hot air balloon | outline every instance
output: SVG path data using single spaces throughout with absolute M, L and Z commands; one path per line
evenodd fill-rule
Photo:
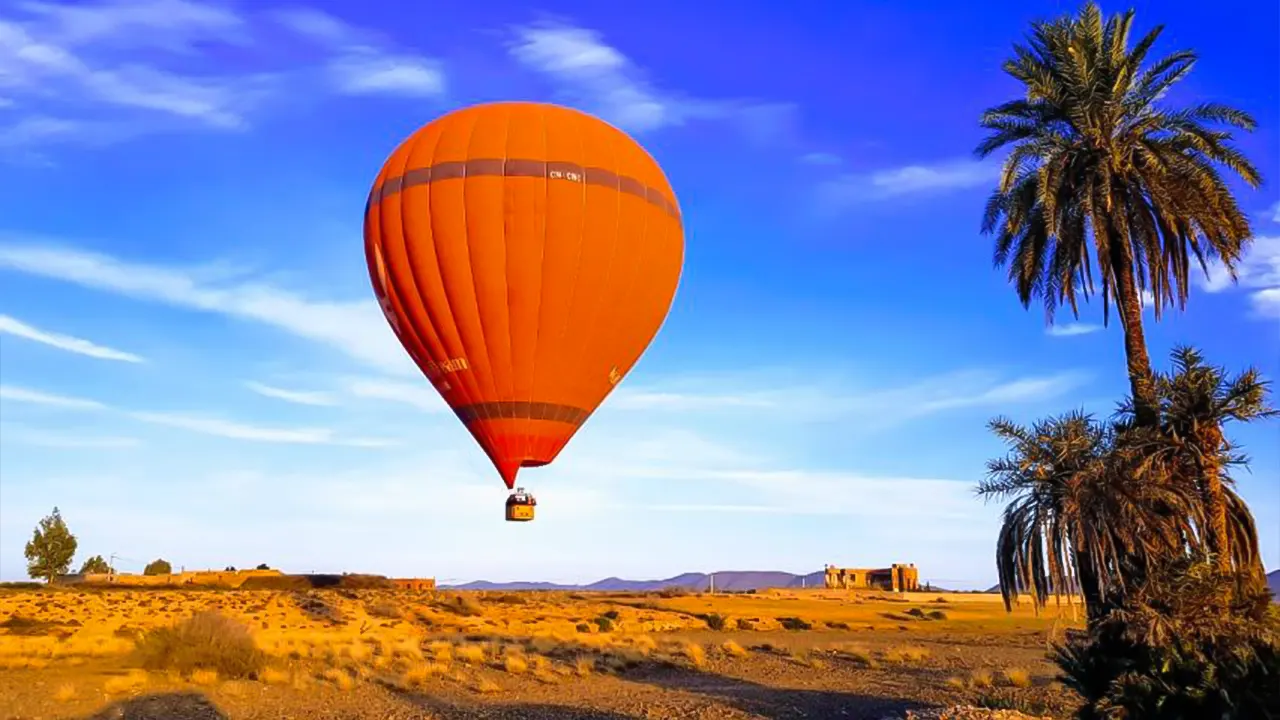
M 404 348 L 489 457 L 508 490 L 514 488 L 519 469 L 550 464 L 647 349 L 669 312 L 682 270 L 684 243 L 681 215 L 672 189 L 658 163 L 626 133 L 586 113 L 553 104 L 499 101 L 452 111 L 419 128 L 392 152 L 372 186 L 365 214 L 365 250 L 372 286 L 386 318 Z M 506 502 L 507 521 L 533 520 L 536 499 L 518 487 Z

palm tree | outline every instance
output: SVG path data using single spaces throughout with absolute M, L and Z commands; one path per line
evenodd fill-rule
M 1224 426 L 1231 422 L 1248 422 L 1277 415 L 1277 411 L 1267 404 L 1268 383 L 1262 380 L 1257 370 L 1250 368 L 1230 378 L 1223 368 L 1207 364 L 1199 351 L 1187 346 L 1178 346 L 1172 352 L 1173 373 L 1156 373 L 1154 380 L 1160 407 L 1160 431 L 1150 452 L 1168 454 L 1171 468 L 1185 480 L 1189 480 L 1201 497 L 1205 512 L 1205 526 L 1201 529 L 1219 572 L 1255 573 L 1262 570 L 1255 524 L 1247 506 L 1232 489 L 1233 483 L 1225 468 L 1244 463 L 1224 434 Z M 1134 421 L 1132 402 L 1121 406 L 1122 421 Z
M 1104 324 L 1113 299 L 1122 323 L 1129 376 L 1138 424 L 1155 426 L 1158 401 L 1142 326 L 1142 292 L 1150 290 L 1157 320 L 1168 303 L 1185 307 L 1192 255 L 1207 274 L 1207 260 L 1216 257 L 1234 280 L 1236 266 L 1253 233 L 1222 174 L 1224 167 L 1255 188 L 1261 184 L 1260 172 L 1230 143 L 1232 132 L 1211 127 L 1216 124 L 1251 131 L 1256 123 L 1246 112 L 1213 102 L 1182 109 L 1162 108 L 1156 102 L 1191 71 L 1198 57 L 1191 51 L 1174 52 L 1144 67 L 1147 56 L 1163 27 L 1158 26 L 1130 47 L 1133 10 L 1104 21 L 1099 7 L 1090 0 L 1077 16 L 1035 23 L 1026 45 L 1014 45 L 1014 56 L 1003 64 L 1004 71 L 1025 86 L 1025 96 L 986 110 L 980 124 L 990 132 L 975 151 L 982 158 L 1011 145 L 997 188 L 987 203 L 982 230 L 996 236 L 994 260 L 1005 267 L 1025 308 L 1035 296 L 1043 299 L 1047 323 L 1064 303 L 1078 316 L 1077 298 L 1093 294 L 1094 263 L 1102 285 Z
M 997 543 L 997 563 L 1002 593 L 1007 609 L 1021 592 L 1028 592 L 1037 607 L 1043 606 L 1048 596 L 1080 589 L 1091 624 L 1097 622 L 1134 581 L 1142 578 L 1150 567 L 1200 544 L 1193 528 L 1202 517 L 1198 496 L 1183 484 L 1167 481 L 1169 474 L 1148 472 L 1149 463 L 1128 445 L 1127 436 L 1079 411 L 1037 422 L 1028 428 L 1001 417 L 991 421 L 988 427 L 1009 446 L 1008 456 L 987 462 L 988 476 L 976 489 L 986 499 L 1008 499 Z

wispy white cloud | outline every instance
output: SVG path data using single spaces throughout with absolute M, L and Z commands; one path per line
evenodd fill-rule
M 839 156 L 832 153 L 824 152 L 811 152 L 803 155 L 799 158 L 802 163 L 813 165 L 817 165 L 834 166 L 843 164 L 843 159 Z
M 765 142 L 792 129 L 794 107 L 787 103 L 767 103 L 738 99 L 708 99 L 691 97 L 656 86 L 646 78 L 646 72 L 618 49 L 606 43 L 600 32 L 562 22 L 545 22 L 514 27 L 509 52 L 518 62 L 550 78 L 558 87 L 563 98 L 629 131 L 639 133 L 669 126 L 679 126 L 694 120 L 727 120 L 735 122 L 755 141 Z
M 128 412 L 129 417 L 147 423 L 181 429 L 202 434 L 232 439 L 271 443 L 340 445 L 371 448 L 388 447 L 394 445 L 393 441 L 375 438 L 345 437 L 328 428 L 277 428 L 246 424 L 217 418 L 173 413 L 141 412 Z
M 1201 286 L 1206 292 L 1215 293 L 1237 288 L 1248 290 L 1250 304 L 1256 315 L 1269 319 L 1280 318 L 1280 307 L 1277 300 L 1280 295 L 1280 236 L 1256 236 L 1244 257 L 1237 263 L 1235 282 L 1220 260 L 1215 259 L 1208 263 L 1208 272 L 1198 277 Z
M 178 268 L 126 261 L 109 256 L 42 242 L 6 242 L 0 235 L 0 268 L 53 279 L 138 299 L 207 312 L 212 312 L 271 325 L 294 335 L 328 345 L 360 361 L 391 372 L 413 375 L 419 373 L 393 334 L 374 300 L 320 301 L 261 282 L 210 279 L 197 268 Z
M 446 76 L 441 62 L 425 56 L 389 49 L 389 44 L 374 33 L 358 28 L 322 11 L 308 8 L 294 8 L 273 13 L 276 20 L 293 31 L 331 49 L 333 55 L 326 65 L 329 81 L 338 92 L 351 95 L 384 94 L 411 96 L 437 96 L 446 90 Z
M 0 385 L 0 400 L 82 410 L 101 410 L 106 409 L 106 405 L 97 401 L 42 392 L 25 388 L 7 385 Z
M 315 406 L 333 406 L 338 404 L 336 399 L 329 392 L 290 390 L 251 381 L 245 383 L 250 390 L 264 396 L 296 404 Z
M 136 438 L 130 437 L 86 434 L 56 433 L 6 425 L 0 427 L 0 443 L 22 445 L 46 448 L 103 450 L 137 448 L 142 443 Z
M 195 4 L 173 0 L 142 3 L 112 2 L 76 7 L 43 3 L 20 3 L 14 9 L 25 12 L 26 18 L 0 15 L 0 84 L 11 97 L 21 98 L 48 117 L 51 107 L 79 115 L 88 101 L 119 109 L 146 112 L 193 120 L 218 128 L 235 128 L 243 125 L 243 111 L 252 94 L 242 80 L 215 74 L 183 74 L 117 57 L 119 50 L 154 43 L 157 37 L 166 37 L 170 47 L 199 40 L 215 41 L 236 24 L 224 12 L 188 12 Z M 29 116 L 7 130 L 11 137 L 24 127 L 26 136 L 53 135 L 49 119 L 35 125 Z
M 1057 337 L 1069 337 L 1090 334 L 1100 331 L 1104 328 L 1097 324 L 1074 322 L 1050 325 L 1046 330 L 1046 334 Z
M 440 395 L 425 379 L 419 382 L 404 382 L 385 379 L 354 379 L 347 383 L 344 390 L 356 398 L 381 400 L 408 405 L 427 412 L 447 412 L 449 408 Z
M 387 93 L 412 96 L 437 95 L 445 89 L 444 73 L 439 61 L 409 52 L 396 51 L 379 35 L 312 10 L 265 12 L 256 7 L 242 12 L 221 4 L 191 0 L 101 0 L 85 3 L 17 2 L 0 10 L 0 96 L 16 110 L 0 128 L 0 148 L 13 152 L 60 141 L 84 144 L 113 142 L 162 129 L 193 127 L 226 131 L 244 129 L 286 89 L 293 96 L 319 91 L 308 78 L 314 67 L 326 68 L 325 91 L 343 94 Z M 320 58 L 300 58 L 278 50 L 279 23 L 269 21 L 270 16 L 319 43 Z M 209 48 L 216 45 L 233 46 L 242 60 L 236 73 Z
M 179 429 L 215 437 L 269 443 L 331 445 L 371 448 L 391 447 L 397 443 L 392 440 L 379 438 L 352 436 L 327 428 L 284 428 L 255 425 L 202 415 L 167 412 L 138 411 L 115 408 L 96 400 L 54 394 L 8 385 L 0 385 L 0 400 L 34 404 L 77 410 L 109 411 L 140 422 Z
M 1010 377 L 989 370 L 969 370 L 942 373 L 902 385 L 859 390 L 834 382 L 819 384 L 769 382 L 770 388 L 765 391 L 730 378 L 710 378 L 670 379 L 663 385 L 619 389 L 609 401 L 610 407 L 621 411 L 680 412 L 728 412 L 740 416 L 754 411 L 773 412 L 784 409 L 791 422 L 813 422 L 865 417 L 882 426 L 911 419 L 950 411 L 1042 402 L 1059 398 L 1087 384 L 1092 379 L 1088 373 L 1077 371 Z M 701 386 L 726 387 L 724 392 L 708 393 L 695 389 Z
M 88 340 L 72 336 L 45 331 L 20 321 L 8 315 L 0 315 L 0 334 L 8 334 L 63 350 L 69 352 L 99 359 L 136 363 L 144 362 L 143 358 L 135 354 L 100 345 Z
M 999 164 L 987 161 L 954 160 L 928 165 L 916 164 L 867 172 L 847 173 L 819 184 L 818 198 L 825 207 L 834 209 L 864 202 L 931 193 L 937 193 L 990 185 L 998 178 Z

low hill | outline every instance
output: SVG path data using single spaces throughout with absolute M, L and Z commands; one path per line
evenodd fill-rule
M 1274 602 L 1280 603 L 1280 570 L 1275 570 L 1266 575 L 1266 577 L 1268 586 L 1272 593 Z
M 700 573 L 686 573 L 665 579 L 649 580 L 631 580 L 614 577 L 606 578 L 586 585 L 560 584 L 541 582 L 498 582 L 480 581 L 444 587 L 467 590 L 557 590 L 646 592 L 672 588 L 680 588 L 692 591 L 704 591 L 710 587 L 713 574 L 715 589 L 723 591 L 741 591 L 779 588 L 822 587 L 824 582 L 824 571 L 801 575 L 779 571 L 723 571 L 712 574 Z

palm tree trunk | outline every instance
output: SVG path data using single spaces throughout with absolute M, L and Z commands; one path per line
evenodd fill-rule
M 1198 438 L 1201 456 L 1200 466 L 1200 478 L 1207 519 L 1207 543 L 1215 558 L 1215 565 L 1220 572 L 1229 573 L 1232 568 L 1231 540 L 1229 531 L 1225 493 L 1221 475 L 1221 465 L 1219 453 L 1222 443 L 1222 433 L 1220 428 L 1215 425 L 1201 430 Z
M 1097 575 L 1097 569 L 1091 553 L 1083 542 L 1077 541 L 1075 552 L 1080 589 L 1085 606 L 1088 625 L 1092 626 L 1104 616 L 1103 607 L 1103 600 Z
M 1127 366 L 1133 400 L 1136 423 L 1142 427 L 1154 427 L 1159 423 L 1158 404 L 1150 358 L 1146 347 L 1143 326 L 1141 297 L 1134 278 L 1132 258 L 1126 239 L 1111 242 L 1113 263 L 1116 279 L 1117 310 L 1122 322 Z

